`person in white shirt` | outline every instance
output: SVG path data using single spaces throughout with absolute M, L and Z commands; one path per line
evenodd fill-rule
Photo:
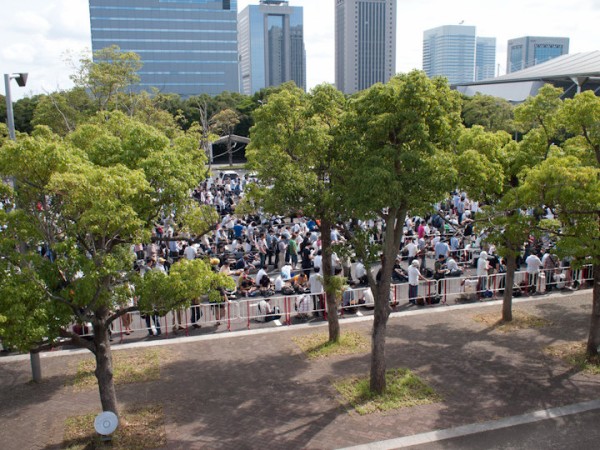
M 477 264 L 477 275 L 479 283 L 478 290 L 480 298 L 482 294 L 487 288 L 487 280 L 489 267 L 488 256 L 487 252 L 482 251 L 479 256 Z
M 357 281 L 362 284 L 368 284 L 367 270 L 362 262 L 358 261 L 356 264 L 355 269 L 355 276 Z
M 320 273 L 320 268 L 314 267 L 314 271 L 311 275 L 309 279 L 309 283 L 311 295 L 313 299 L 314 310 L 320 310 L 324 309 L 323 283 L 323 279 Z
M 268 275 L 266 271 L 263 267 L 261 267 L 256 276 L 255 281 L 256 286 L 261 286 L 261 282 L 262 278 L 266 276 L 268 277 Z
M 314 256 L 313 261 L 313 268 L 316 268 L 321 269 L 322 267 L 322 250 L 318 250 L 316 256 Z
M 448 272 L 447 276 L 451 277 L 460 276 L 464 273 L 463 272 L 458 265 L 455 259 L 451 257 L 448 257 L 446 261 L 446 266 L 449 272 Z
M 420 265 L 419 261 L 415 259 L 412 262 L 407 271 L 408 275 L 409 291 L 409 303 L 416 304 L 417 294 L 418 296 L 419 279 L 426 280 L 426 278 L 422 276 L 419 270 Z
M 407 251 L 407 259 L 409 266 L 415 258 L 417 254 L 418 250 L 418 248 L 414 241 L 415 240 L 411 237 L 407 237 L 407 242 L 403 249 L 403 251 Z
M 197 252 L 193 245 L 189 245 L 185 248 L 184 253 L 184 255 L 187 260 L 193 260 L 196 258 L 197 254 Z
M 275 292 L 280 293 L 284 285 L 284 282 L 281 275 L 278 275 L 275 280 L 274 283 L 274 288 Z
M 539 257 L 533 253 L 527 257 L 525 261 L 526 265 L 526 270 L 528 277 L 528 286 L 529 292 L 534 293 L 536 290 L 537 280 L 539 271 L 543 264 Z
M 291 279 L 291 274 L 292 266 L 289 264 L 285 264 L 281 269 L 281 276 L 284 281 L 287 281 Z
M 259 314 L 256 318 L 257 321 L 265 322 L 277 320 L 282 316 L 279 313 L 279 307 L 272 307 L 269 302 L 270 302 L 270 298 L 267 297 L 262 299 L 258 304 L 258 310 Z

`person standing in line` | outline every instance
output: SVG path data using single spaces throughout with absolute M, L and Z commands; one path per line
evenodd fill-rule
M 539 271 L 542 266 L 542 263 L 540 259 L 535 253 L 531 253 L 525 260 L 526 266 L 527 278 L 528 278 L 527 282 L 529 293 L 532 294 L 536 292 L 536 288 Z
M 416 259 L 412 261 L 412 262 L 408 269 L 409 297 L 409 303 L 415 305 L 418 294 L 419 280 L 423 280 L 427 281 L 427 279 L 420 273 L 419 269 L 420 265 L 419 261 Z
M 479 298 L 482 298 L 484 292 L 487 288 L 487 280 L 489 267 L 488 256 L 487 252 L 482 251 L 479 256 L 477 263 L 477 269 L 478 285 L 477 289 Z

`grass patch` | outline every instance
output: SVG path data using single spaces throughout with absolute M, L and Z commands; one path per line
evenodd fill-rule
M 327 333 L 317 333 L 296 337 L 292 339 L 310 359 L 320 358 L 338 355 L 344 355 L 367 352 L 370 347 L 369 340 L 359 333 L 353 331 L 349 331 L 340 334 L 340 340 L 336 343 L 329 343 Z
M 360 415 L 364 415 L 380 411 L 386 411 L 438 402 L 442 399 L 436 392 L 408 369 L 391 369 L 386 372 L 386 391 L 382 396 L 377 395 L 370 390 L 370 382 L 369 377 L 359 378 L 350 378 L 334 382 L 334 386 L 343 397 Z
M 103 442 L 95 431 L 94 424 L 95 414 L 66 418 L 64 440 L 62 447 L 68 450 L 89 450 L 110 448 L 114 450 L 138 450 L 164 447 L 167 443 L 164 425 L 164 415 L 162 406 L 157 405 L 141 408 L 122 413 L 119 420 L 119 425 L 110 442 Z
M 544 349 L 544 354 L 561 359 L 567 364 L 578 369 L 587 374 L 596 375 L 600 375 L 600 357 L 595 357 L 590 361 L 587 360 L 586 353 L 586 342 L 571 342 L 569 343 L 550 346 Z
M 154 348 L 141 351 L 123 351 L 113 352 L 113 363 L 114 381 L 116 385 L 152 381 L 160 379 L 159 362 L 161 358 L 161 350 Z M 83 360 L 78 364 L 77 371 L 75 376 L 71 383 L 74 387 L 83 389 L 91 387 L 97 386 L 97 380 L 94 373 L 96 366 L 95 358 L 91 357 Z
M 478 322 L 482 323 L 500 332 L 505 333 L 523 329 L 540 328 L 551 325 L 552 322 L 543 318 L 529 314 L 521 310 L 513 310 L 513 320 L 509 322 L 504 322 L 497 312 L 493 313 L 478 315 L 474 316 L 473 319 Z

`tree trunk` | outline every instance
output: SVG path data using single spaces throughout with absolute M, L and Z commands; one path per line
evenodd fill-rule
M 389 315 L 388 294 L 383 302 L 381 298 L 375 297 L 375 307 L 372 336 L 371 366 L 370 371 L 370 390 L 375 393 L 382 394 L 386 388 L 386 369 L 385 344 L 387 325 Z
M 42 373 L 40 357 L 39 351 L 33 350 L 30 353 L 30 359 L 32 374 L 32 381 L 39 384 L 42 380 Z
M 593 269 L 593 306 L 591 318 L 590 328 L 586 352 L 588 359 L 599 355 L 598 349 L 600 346 L 600 264 L 594 264 Z
M 381 395 L 386 389 L 386 373 L 385 344 L 387 324 L 391 309 L 389 303 L 391 276 L 399 248 L 403 230 L 404 220 L 406 213 L 401 210 L 390 210 L 387 220 L 384 238 L 379 281 L 375 282 L 369 267 L 368 273 L 370 285 L 374 287 L 374 297 L 375 305 L 372 338 L 372 344 L 370 378 L 370 390 L 374 393 Z
M 98 381 L 99 390 L 101 403 L 103 411 L 111 411 L 118 415 L 116 393 L 114 385 L 112 356 L 109 338 L 109 331 L 105 321 L 93 324 L 94 332 L 94 342 L 96 362 L 96 367 L 95 374 Z
M 337 312 L 337 293 L 329 281 L 332 277 L 332 264 L 331 257 L 332 253 L 331 242 L 331 221 L 321 218 L 322 261 L 322 274 L 324 281 L 328 314 L 327 315 L 329 335 L 329 342 L 338 342 L 340 338 L 340 327 Z
M 507 262 L 506 272 L 505 277 L 505 286 L 503 298 L 502 317 L 502 321 L 509 322 L 513 320 L 512 313 L 512 301 L 513 295 L 514 277 L 516 269 L 516 257 L 511 250 L 506 258 Z

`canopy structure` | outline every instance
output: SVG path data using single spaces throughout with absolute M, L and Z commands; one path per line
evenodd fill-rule
M 452 88 L 466 95 L 472 96 L 479 93 L 503 98 L 513 103 L 520 103 L 524 101 L 530 96 L 535 96 L 540 88 L 545 84 L 550 84 L 564 89 L 563 98 L 573 97 L 576 93 L 586 90 L 593 90 L 597 96 L 600 92 L 600 51 L 594 51 L 561 56 L 541 64 L 536 65 L 526 69 L 486 80 L 476 82 L 453 85 Z

